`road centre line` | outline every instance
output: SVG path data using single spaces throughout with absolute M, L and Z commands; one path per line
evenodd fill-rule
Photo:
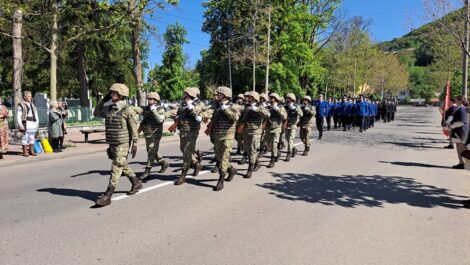
M 144 193 L 149 191 L 163 187 L 170 185 L 174 183 L 174 181 L 168 181 L 158 184 L 145 188 L 141 189 L 140 191 L 135 194 L 130 196 L 128 195 L 122 195 L 112 198 L 113 201 L 116 201 L 121 200 L 126 198 Z M 209 171 L 201 171 L 198 176 L 211 172 Z M 187 175 L 186 177 L 187 179 L 191 179 L 195 177 L 191 175 Z
M 112 198 L 113 201 L 117 201 L 128 198 L 129 197 L 137 195 L 156 189 L 164 187 L 169 185 L 174 184 L 174 181 L 168 181 L 158 184 L 145 188 L 141 189 L 138 193 L 135 194 L 130 196 L 128 195 L 122 195 Z M 211 171 L 201 171 L 198 176 L 209 173 Z M 191 179 L 195 177 L 194 176 L 188 175 L 186 177 L 187 179 Z M 295 144 L 293 145 L 295 146 L 300 145 L 304 143 L 300 142 Z M 312 141 L 312 140 L 313 139 L 309 140 Z

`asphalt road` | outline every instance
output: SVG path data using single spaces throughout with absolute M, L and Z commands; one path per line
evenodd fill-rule
M 170 183 L 178 177 L 181 154 L 177 142 L 165 143 L 160 151 L 171 160 L 171 166 L 165 175 L 155 173 L 142 192 L 130 197 L 123 195 L 130 187 L 129 180 L 122 178 L 111 206 L 97 209 L 90 208 L 97 196 L 103 192 L 107 185 L 110 162 L 103 153 L 36 162 L 30 164 L 0 167 L 0 264 L 286 264 L 470 264 L 470 210 L 461 208 L 459 201 L 470 197 L 470 171 L 449 169 L 450 165 L 457 164 L 455 150 L 441 149 L 447 143 L 439 128 L 439 111 L 435 108 L 400 108 L 396 122 L 389 124 L 378 123 L 376 127 L 364 133 L 335 131 L 326 132 L 323 141 L 313 140 L 312 151 L 308 157 L 298 156 L 289 163 L 279 162 L 273 170 L 264 167 L 249 180 L 238 176 L 220 192 L 211 191 L 219 176 L 206 172 L 183 186 L 175 186 Z M 201 137 L 197 147 L 210 153 L 205 159 L 206 170 L 210 169 L 211 148 L 207 137 Z M 130 164 L 136 172 L 143 172 L 145 155 L 142 149 Z M 247 166 L 237 166 L 243 174 Z M 263 164 L 267 165 L 269 158 L 263 158 Z

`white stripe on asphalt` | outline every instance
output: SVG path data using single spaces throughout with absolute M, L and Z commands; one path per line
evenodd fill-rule
M 135 194 L 130 196 L 126 195 L 122 195 L 112 198 L 113 201 L 117 201 L 120 200 L 133 196 L 140 194 L 156 189 L 167 186 L 175 183 L 173 182 L 175 181 L 167 181 L 156 185 L 141 189 L 138 193 Z M 198 176 L 211 172 L 209 171 L 201 171 Z M 185 177 L 188 179 L 194 178 L 194 176 L 188 175 Z M 295 146 L 300 145 L 304 143 L 300 142 L 295 144 L 293 145 Z
M 122 195 L 112 198 L 113 201 L 117 201 L 120 200 L 133 196 L 140 194 L 159 188 L 173 184 L 174 184 L 174 181 L 168 181 L 152 186 L 142 189 L 137 193 L 133 195 L 130 196 L 126 195 Z M 209 171 L 201 171 L 198 176 L 211 172 Z M 186 177 L 187 179 L 191 179 L 195 177 L 194 176 L 188 175 Z

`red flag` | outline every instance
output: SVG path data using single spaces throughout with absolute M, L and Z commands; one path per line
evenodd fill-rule
M 448 79 L 446 86 L 446 93 L 443 108 L 444 111 L 442 113 L 443 119 L 445 123 L 445 113 L 452 103 L 451 102 L 451 87 L 450 82 Z M 446 137 L 450 136 L 449 135 L 449 131 L 447 127 L 443 127 L 443 132 Z

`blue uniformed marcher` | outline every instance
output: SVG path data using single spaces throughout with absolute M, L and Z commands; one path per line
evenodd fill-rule
M 328 113 L 328 102 L 324 101 L 323 96 L 323 94 L 320 94 L 318 100 L 316 104 L 316 125 L 319 132 L 318 140 L 319 139 L 321 139 L 323 135 L 323 126 L 325 117 Z
M 327 113 L 326 117 L 327 127 L 327 131 L 330 131 L 331 125 L 331 120 L 333 116 L 335 109 L 335 104 L 332 99 L 331 97 L 328 97 Z

